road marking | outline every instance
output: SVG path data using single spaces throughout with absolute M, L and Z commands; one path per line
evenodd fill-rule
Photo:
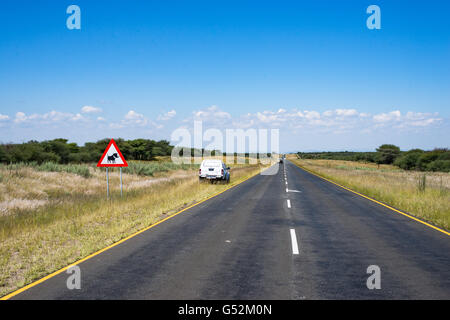
M 286 180 L 285 182 L 286 186 L 288 183 Z
M 358 192 L 352 190 L 333 181 L 323 177 L 322 176 L 311 171 L 297 164 L 295 164 L 296 166 L 309 173 L 318 177 L 335 185 L 344 189 L 360 196 L 378 204 L 387 208 L 402 215 L 422 224 L 434 229 L 448 236 L 450 236 L 450 232 L 445 231 L 445 230 L 432 225 L 432 224 L 428 223 L 408 214 L 394 208 L 381 202 L 367 196 Z
M 291 208 L 291 203 L 289 199 L 287 199 L 287 207 L 290 208 Z
M 295 234 L 295 229 L 290 229 L 291 240 L 292 244 L 292 251 L 294 255 L 298 255 L 299 253 L 298 245 L 297 241 L 296 232 Z
M 286 192 L 289 192 L 288 188 L 286 188 Z
M 182 213 L 187 210 L 192 208 L 231 189 L 256 176 L 260 173 L 258 172 L 246 178 L 240 182 L 214 194 L 187 207 L 163 219 L 128 236 L 118 241 L 83 258 L 44 277 L 35 281 L 0 298 L 0 300 L 7 300 L 51 278 L 65 271 L 71 267 L 77 265 L 114 247 L 148 230 L 153 228 L 162 223 Z M 269 167 L 260 172 L 267 171 L 270 167 Z

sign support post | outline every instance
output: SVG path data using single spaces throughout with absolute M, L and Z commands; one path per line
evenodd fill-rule
M 102 156 L 97 164 L 97 167 L 106 167 L 107 191 L 107 199 L 110 199 L 109 184 L 109 167 L 120 167 L 120 193 L 122 198 L 123 196 L 122 170 L 122 167 L 127 167 L 128 165 L 125 159 L 119 149 L 117 145 L 113 139 L 111 139 Z
M 107 185 L 107 199 L 109 199 L 109 174 L 108 167 L 106 167 L 106 171 Z
M 120 167 L 120 183 L 121 197 L 123 196 L 123 191 L 122 176 L 122 167 Z

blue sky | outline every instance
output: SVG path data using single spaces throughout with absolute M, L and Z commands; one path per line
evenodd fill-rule
M 382 143 L 395 143 L 404 149 L 413 148 L 449 147 L 450 90 L 450 1 L 98 1 L 7 1 L 0 3 L 0 142 L 16 142 L 64 137 L 79 143 L 109 137 L 169 139 L 172 131 L 179 126 L 191 127 L 194 119 L 203 120 L 206 127 L 231 128 L 280 128 L 282 151 L 311 150 L 370 150 Z M 73 3 L 81 8 L 81 30 L 68 30 L 66 8 Z M 381 30 L 368 30 L 366 8 L 373 3 L 381 8 Z

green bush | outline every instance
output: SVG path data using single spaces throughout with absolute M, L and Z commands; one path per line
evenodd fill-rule
M 394 162 L 394 164 L 401 168 L 405 170 L 411 170 L 416 169 L 418 161 L 418 160 L 424 152 L 420 150 L 415 149 L 417 150 L 412 150 L 404 153 L 399 156 Z
M 418 159 L 417 163 L 417 167 L 419 170 L 426 171 L 429 164 L 437 159 L 439 155 L 437 153 L 433 152 L 429 152 L 421 155 Z
M 426 168 L 429 171 L 435 171 L 446 172 L 450 172 L 450 160 L 436 160 L 429 163 Z
M 377 153 L 375 158 L 375 162 L 379 164 L 392 164 L 400 154 L 400 148 L 394 145 L 390 144 L 383 144 L 378 148 L 376 149 Z

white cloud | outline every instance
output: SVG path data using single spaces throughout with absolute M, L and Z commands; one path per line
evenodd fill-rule
M 376 122 L 384 122 L 395 121 L 400 120 L 401 116 L 401 112 L 398 110 L 394 111 L 392 111 L 388 113 L 384 113 L 378 114 L 373 116 L 373 120 Z
M 35 114 L 27 115 L 23 112 L 17 112 L 15 116 L 14 123 L 18 124 L 23 123 L 27 123 L 39 125 L 52 124 L 65 123 L 70 121 L 74 121 L 87 120 L 79 113 L 74 114 L 72 113 L 67 113 L 53 110 L 49 112 L 42 114 Z
M 140 114 L 134 111 L 135 110 L 131 110 L 125 115 L 125 119 L 130 120 L 135 120 L 142 119 L 144 118 L 143 114 Z
M 233 119 L 230 113 L 223 111 L 218 107 L 215 105 L 213 105 L 203 110 L 193 111 L 192 116 L 184 120 L 184 122 L 190 122 L 194 120 L 199 120 L 204 122 L 214 124 L 212 123 L 221 124 L 228 123 L 229 125 L 229 120 Z
M 193 111 L 190 116 L 185 119 L 179 119 L 176 110 L 171 110 L 161 114 L 154 120 L 149 118 L 144 114 L 132 109 L 123 114 L 122 118 L 111 122 L 100 116 L 81 112 L 77 113 L 63 112 L 55 110 L 44 113 L 27 114 L 21 111 L 12 116 L 0 115 L 0 129 L 7 130 L 11 127 L 20 128 L 17 135 L 18 139 L 37 139 L 40 134 L 45 138 L 49 136 L 48 132 L 56 132 L 55 137 L 69 135 L 73 132 L 78 132 L 88 137 L 106 135 L 115 135 L 119 131 L 131 136 L 140 137 L 147 135 L 165 138 L 169 137 L 172 130 L 181 125 L 192 128 L 194 120 L 201 120 L 203 124 L 203 130 L 214 128 L 221 130 L 230 129 L 279 129 L 285 140 L 293 146 L 312 145 L 313 141 L 319 143 L 317 149 L 337 143 L 343 146 L 346 142 L 351 149 L 354 138 L 362 141 L 370 135 L 371 139 L 383 142 L 387 132 L 392 133 L 392 136 L 401 136 L 408 140 L 410 135 L 445 131 L 448 122 L 436 113 L 432 113 L 394 110 L 377 113 L 360 112 L 356 109 L 348 108 L 339 108 L 322 111 L 315 109 L 295 109 L 284 108 L 264 109 L 233 115 L 215 105 L 207 107 Z
M 109 126 L 110 128 L 115 129 L 120 129 L 126 127 L 122 124 L 118 123 L 110 123 Z
M 258 120 L 264 123 L 269 123 L 278 121 L 283 118 L 280 117 L 276 114 L 271 112 L 265 111 L 263 112 L 257 112 L 256 115 L 257 120 Z
M 76 115 L 72 117 L 73 122 L 74 121 L 82 120 L 85 118 L 79 113 L 76 114 Z
M 288 109 L 263 110 L 252 113 L 247 113 L 233 117 L 230 113 L 222 110 L 217 105 L 213 105 L 204 109 L 194 111 L 190 117 L 176 122 L 167 122 L 167 126 L 174 126 L 183 123 L 191 123 L 195 120 L 201 120 L 205 127 L 214 127 L 219 129 L 246 128 L 278 128 L 284 131 L 298 132 L 298 130 L 307 130 L 314 132 L 324 133 L 349 131 L 358 132 L 379 130 L 387 127 L 399 129 L 419 129 L 439 124 L 443 119 L 436 113 L 410 112 L 402 113 L 398 110 L 375 114 L 361 113 L 354 109 L 336 109 L 327 111 Z M 100 116 L 91 119 L 82 113 L 69 113 L 53 110 L 42 114 L 26 114 L 20 111 L 16 113 L 11 124 L 19 125 L 24 123 L 28 126 L 33 125 L 37 126 L 49 124 L 64 124 L 83 121 L 85 123 L 106 123 L 106 119 Z M 177 114 L 176 110 L 171 110 L 157 117 L 157 122 L 134 110 L 129 110 L 120 121 L 107 124 L 112 128 L 137 127 L 151 127 L 159 129 L 166 127 L 160 122 L 175 118 Z M 9 116 L 0 114 L 0 120 L 8 120 Z
M 144 126 L 148 124 L 148 119 L 142 114 L 135 112 L 137 111 L 131 110 L 124 116 L 124 120 L 122 120 L 122 124 L 127 125 L 133 125 Z
M 427 126 L 436 122 L 438 122 L 442 119 L 437 119 L 429 118 L 431 119 L 426 119 L 415 121 L 410 122 L 410 125 L 415 126 Z
M 358 112 L 354 109 L 336 109 L 336 114 L 339 116 L 354 116 L 358 114 Z
M 334 110 L 328 110 L 322 113 L 322 116 L 329 117 L 335 116 L 344 117 L 348 117 L 360 115 L 356 109 L 336 109 Z
M 157 120 L 159 120 L 166 121 L 171 119 L 176 116 L 176 111 L 174 110 L 170 110 L 172 111 L 168 111 L 168 112 L 158 116 Z
M 444 119 L 438 118 L 438 114 L 436 113 L 433 114 L 431 113 L 411 112 L 407 112 L 406 116 L 405 117 L 405 121 L 408 125 L 422 127 L 426 126 L 431 125 L 431 124 L 440 122 Z
M 228 113 L 221 110 L 216 105 L 205 109 L 195 111 L 192 117 L 186 118 L 183 122 L 188 123 L 194 120 L 203 120 L 203 127 L 214 127 L 219 129 L 246 128 L 277 128 L 287 132 L 303 132 L 323 134 L 339 134 L 347 132 L 356 133 L 363 133 L 374 132 L 387 126 L 398 129 L 403 129 L 425 127 L 436 124 L 441 121 L 437 114 L 421 113 L 408 112 L 404 115 L 398 110 L 372 115 L 368 113 L 361 113 L 355 109 L 337 109 L 320 112 L 316 110 L 279 109 L 276 111 L 266 110 L 253 113 L 247 113 L 241 116 L 233 117 Z
M 26 115 L 24 114 L 26 113 L 21 112 L 17 112 L 16 115 L 14 122 L 16 123 L 20 123 L 26 121 L 27 119 Z
M 387 128 L 385 127 L 404 129 L 408 128 L 421 127 L 426 127 L 431 125 L 440 123 L 443 119 L 438 117 L 437 113 L 431 114 L 433 113 L 410 112 L 412 111 L 407 112 L 406 115 L 402 115 L 402 114 L 399 110 L 395 110 L 387 113 L 383 113 L 377 114 L 373 116 L 373 121 L 375 124 L 374 128 Z
M 116 129 L 120 128 L 124 128 L 128 127 L 129 128 L 138 126 L 141 127 L 152 127 L 158 129 L 164 128 L 163 127 L 163 125 L 157 123 L 149 119 L 142 114 L 137 112 L 133 110 L 129 110 L 125 115 L 123 119 L 118 123 L 110 123 L 108 127 Z
M 307 119 L 319 119 L 320 117 L 320 113 L 316 111 L 310 111 L 306 110 L 305 109 L 304 114 Z
M 98 113 L 102 112 L 102 109 L 100 108 L 95 107 L 91 106 L 84 106 L 81 108 L 81 112 L 84 113 Z

